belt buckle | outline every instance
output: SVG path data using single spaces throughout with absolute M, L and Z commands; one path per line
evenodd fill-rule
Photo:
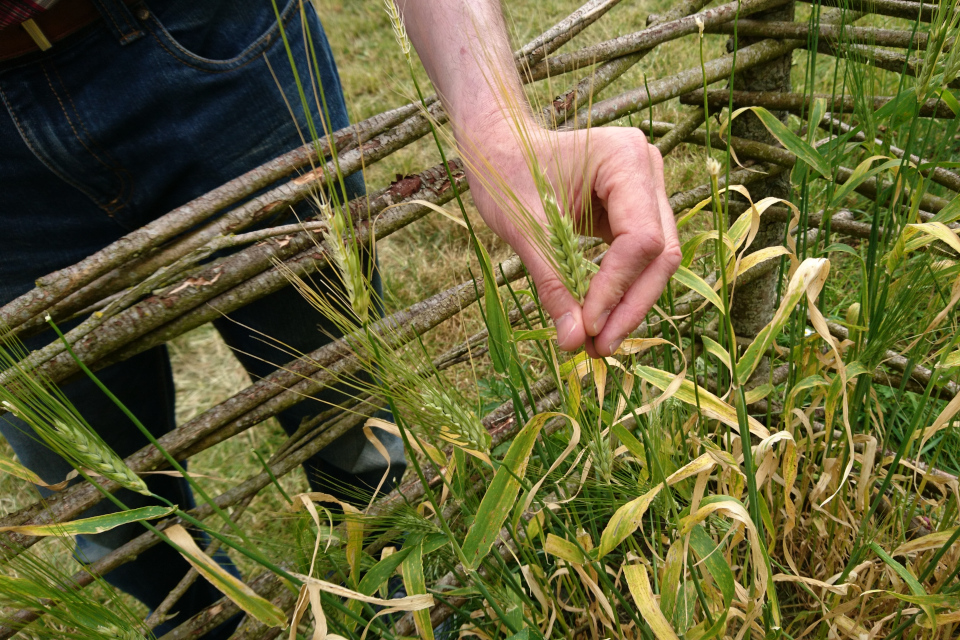
M 49 50 L 53 45 L 33 19 L 29 19 L 21 23 L 21 24 L 24 29 L 41 51 Z

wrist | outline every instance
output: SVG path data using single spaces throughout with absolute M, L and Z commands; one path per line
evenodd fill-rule
M 451 119 L 455 136 L 462 153 L 468 156 L 480 156 L 489 160 L 501 160 L 508 156 L 517 155 L 522 146 L 521 141 L 526 140 L 534 144 L 538 141 L 540 126 L 535 120 L 526 105 L 522 104 L 504 108 L 471 108 Z

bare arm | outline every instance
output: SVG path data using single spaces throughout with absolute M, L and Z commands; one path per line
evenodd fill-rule
M 474 200 L 486 223 L 517 251 L 535 280 L 544 307 L 556 323 L 560 347 L 572 351 L 585 343 L 590 356 L 610 355 L 629 332 L 636 328 L 655 302 L 679 264 L 680 252 L 673 216 L 664 189 L 662 158 L 637 129 L 599 128 L 590 132 L 589 145 L 583 132 L 562 132 L 549 135 L 550 144 L 535 149 L 542 166 L 554 168 L 550 180 L 577 195 L 580 203 L 569 212 L 583 229 L 588 229 L 611 245 L 599 273 L 594 276 L 582 307 L 565 288 L 550 265 L 498 205 L 498 198 L 484 187 L 491 182 L 468 170 Z M 538 127 L 528 112 L 497 0 L 396 0 L 409 35 L 450 116 L 461 150 L 467 157 L 480 156 L 510 182 L 510 186 L 530 207 L 539 209 L 539 201 L 512 119 L 523 118 L 527 127 Z M 581 219 L 587 209 L 591 212 L 591 220 Z

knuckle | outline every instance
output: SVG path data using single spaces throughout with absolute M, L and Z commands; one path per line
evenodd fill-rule
M 668 247 L 665 248 L 661 254 L 660 254 L 671 274 L 675 273 L 681 264 L 682 258 L 682 252 L 680 246 L 672 242 Z
M 642 234 L 638 239 L 638 248 L 640 253 L 649 259 L 651 259 L 661 255 L 665 248 L 665 240 L 661 231 L 657 230 Z
M 663 168 L 663 157 L 660 151 L 656 146 L 650 145 L 648 149 L 651 165 L 658 171 L 662 172 Z

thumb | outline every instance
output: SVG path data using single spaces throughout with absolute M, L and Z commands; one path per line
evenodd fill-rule
M 584 344 L 586 334 L 583 324 L 581 306 L 563 284 L 554 269 L 529 242 L 520 241 L 513 245 L 533 280 L 542 306 L 552 319 L 556 327 L 558 347 L 565 351 L 574 351 Z

